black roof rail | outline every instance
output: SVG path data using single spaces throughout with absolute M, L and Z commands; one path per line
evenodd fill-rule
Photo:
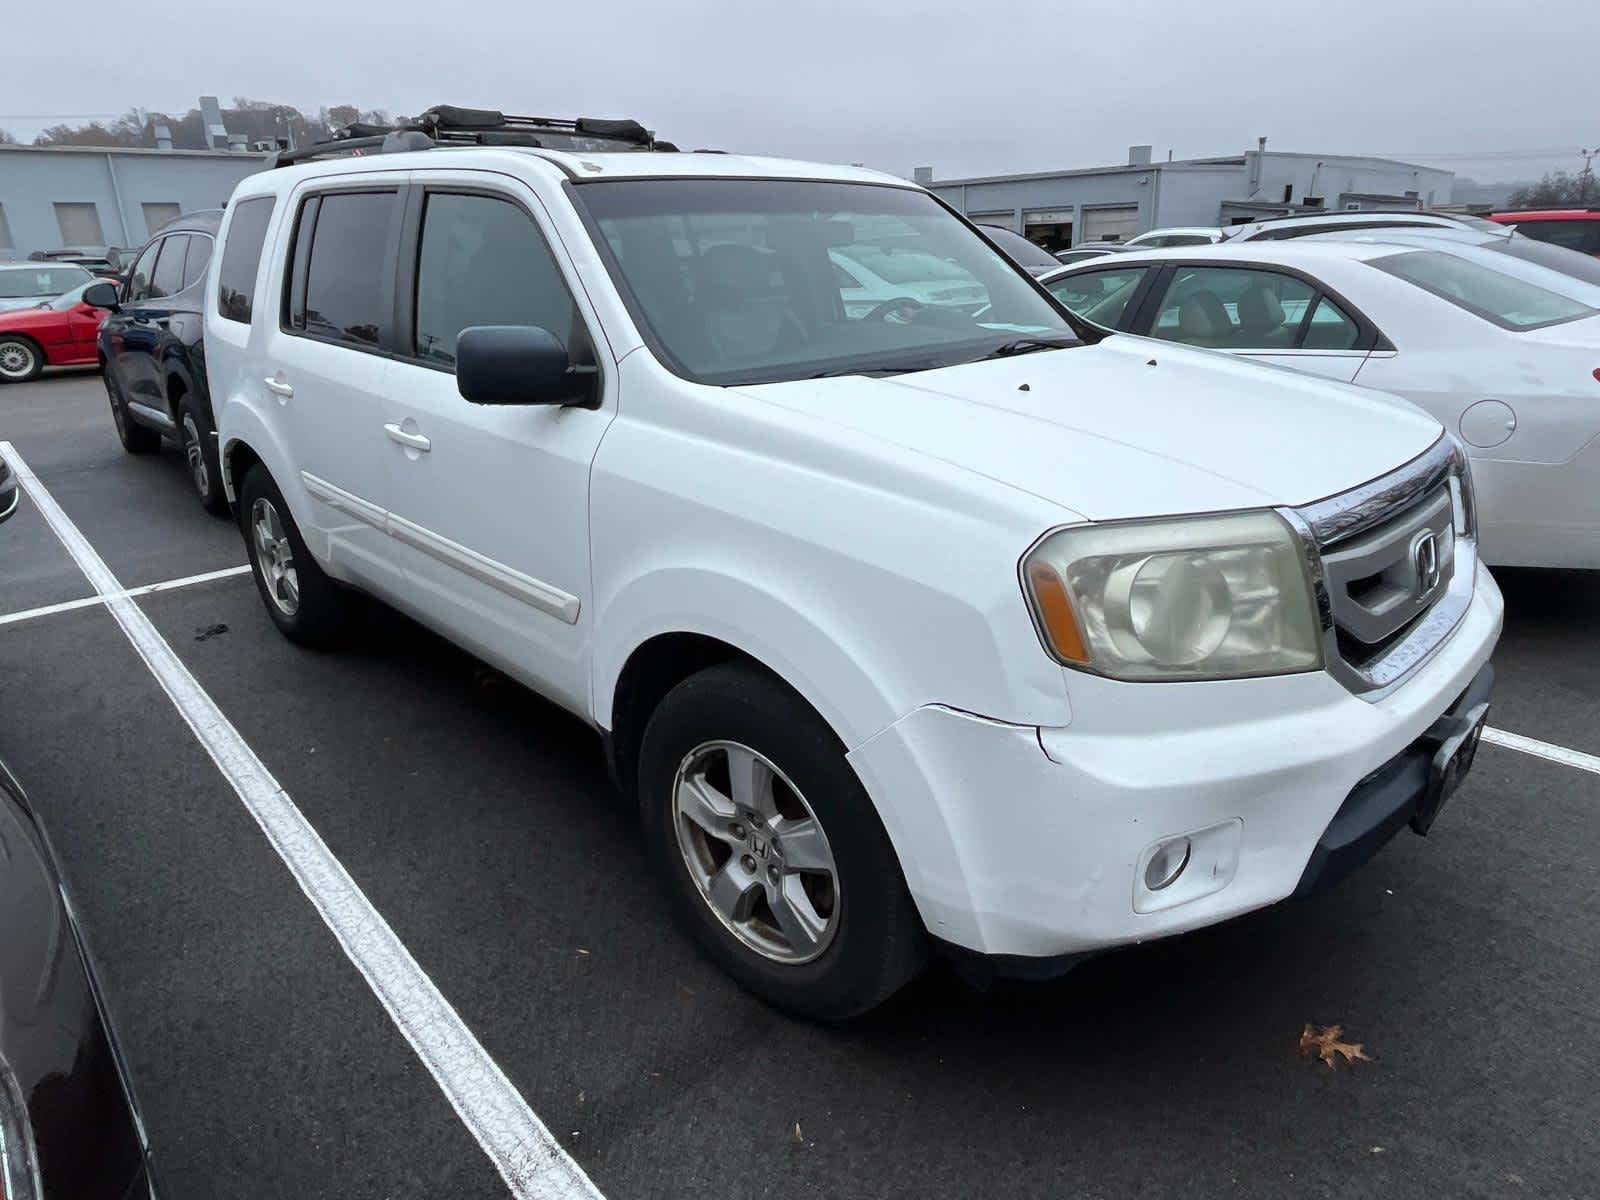
M 1370 216 L 1410 216 L 1434 218 L 1465 223 L 1473 215 L 1423 208 L 1403 207 L 1343 210 L 1339 209 L 1326 209 L 1279 214 L 1251 218 L 1246 224 L 1266 224 L 1283 221 L 1314 219 L 1348 219 Z
M 582 117 L 572 118 L 509 115 L 496 110 L 483 110 L 436 104 L 411 121 L 391 126 L 356 122 L 342 128 L 330 139 L 277 154 L 273 166 L 280 167 L 324 157 L 392 153 L 460 145 L 507 146 L 595 151 L 606 148 L 603 143 L 618 143 L 611 148 L 676 152 L 676 145 L 658 140 L 638 121 Z

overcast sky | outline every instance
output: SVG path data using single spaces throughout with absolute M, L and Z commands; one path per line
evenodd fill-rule
M 362 5 L 292 0 L 151 9 L 134 19 L 125 1 L 77 0 L 70 19 L 76 53 L 63 57 L 63 26 L 35 15 L 11 30 L 0 87 L 0 126 L 27 141 L 56 114 L 116 114 L 131 106 L 182 113 L 203 93 L 287 102 L 308 110 L 338 102 L 412 113 L 438 102 L 524 113 L 634 117 L 686 148 L 709 147 L 869 165 L 907 176 L 915 165 L 931 165 L 940 177 L 1121 163 L 1130 144 L 1151 143 L 1158 158 L 1239 153 L 1265 134 L 1272 148 L 1319 153 L 1364 153 L 1414 159 L 1482 180 L 1535 177 L 1552 167 L 1581 168 L 1578 149 L 1600 145 L 1600 0 L 1544 0 L 1523 10 L 1499 0 L 1365 0 L 1227 7 L 1188 0 L 1029 0 L 987 5 L 941 0 L 697 0 L 540 4 L 517 0 L 398 0 Z

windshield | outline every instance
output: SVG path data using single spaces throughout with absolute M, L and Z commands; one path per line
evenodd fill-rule
M 54 297 L 82 283 L 92 281 L 92 275 L 81 266 L 41 266 L 35 267 L 12 268 L 0 270 L 0 299 L 13 299 L 37 297 Z
M 761 383 L 823 375 L 922 370 L 985 357 L 1020 339 L 1043 338 L 1068 344 L 1075 338 L 1067 317 L 985 241 L 926 193 L 903 188 L 828 182 L 722 179 L 669 179 L 586 183 L 571 190 L 597 235 L 614 279 L 651 345 L 673 371 L 699 382 L 721 384 Z M 880 292 L 862 295 L 867 281 L 853 279 L 839 264 L 858 263 L 882 281 Z M 893 280 L 880 268 L 904 261 L 913 282 Z
M 95 281 L 91 281 L 82 284 L 45 303 L 43 306 L 55 311 L 66 311 L 81 303 L 83 299 L 83 293 Z
M 1519 235 L 1507 238 L 1503 237 L 1486 244 L 1486 248 L 1511 257 L 1536 264 L 1590 284 L 1600 285 L 1600 259 L 1565 247 Z
M 1598 311 L 1569 298 L 1454 255 L 1436 251 L 1418 251 L 1371 260 L 1373 266 L 1412 283 L 1473 314 L 1511 331 L 1525 331 L 1595 315 Z

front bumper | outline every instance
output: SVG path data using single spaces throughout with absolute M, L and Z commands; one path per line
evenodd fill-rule
M 1455 631 L 1414 675 L 1377 701 L 1359 698 L 1324 672 L 1221 683 L 1130 684 L 1072 675 L 1073 723 L 1055 730 L 1010 725 L 935 705 L 920 708 L 850 753 L 851 761 L 877 805 L 929 932 L 944 942 L 985 955 L 1041 959 L 1084 953 L 1209 925 L 1287 898 L 1299 890 L 1314 857 L 1358 785 L 1415 744 L 1478 681 L 1500 632 L 1504 603 L 1487 571 L 1478 565 L 1472 602 Z M 1145 868 L 1159 847 L 1178 835 L 1191 838 L 1192 856 L 1177 883 L 1154 893 L 1144 885 Z M 1362 837 L 1368 855 L 1387 838 Z M 1357 858 L 1347 849 L 1337 859 L 1347 869 Z

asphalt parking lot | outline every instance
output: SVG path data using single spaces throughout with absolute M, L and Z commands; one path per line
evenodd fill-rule
M 630 808 L 610 792 L 594 734 L 402 617 L 374 608 L 347 649 L 322 655 L 291 646 L 269 624 L 248 575 L 233 572 L 133 599 L 275 778 L 514 1086 L 605 1197 L 724 1197 L 1593 1196 L 1600 1187 L 1600 1046 L 1593 1029 L 1600 979 L 1600 773 L 1491 743 L 1427 840 L 1404 834 L 1340 888 L 1208 931 L 1100 957 L 1055 983 L 974 991 L 937 969 L 871 1018 L 842 1029 L 797 1025 L 744 995 L 676 933 L 647 871 Z M 497 1172 L 104 604 L 64 607 L 94 591 L 32 502 L 0 530 L 0 749 L 50 828 L 118 1021 L 167 1191 L 172 1197 L 464 1197 L 508 1194 Z M 0 389 L 0 431 L 126 589 L 226 571 L 246 561 L 237 530 L 195 504 L 176 451 L 135 459 L 120 450 L 97 375 L 74 373 Z M 1600 580 L 1573 573 L 1506 573 L 1508 613 L 1492 724 L 1501 731 L 1600 756 Z M 1374 1060 L 1331 1071 L 1295 1052 L 1305 1023 L 1340 1023 Z

